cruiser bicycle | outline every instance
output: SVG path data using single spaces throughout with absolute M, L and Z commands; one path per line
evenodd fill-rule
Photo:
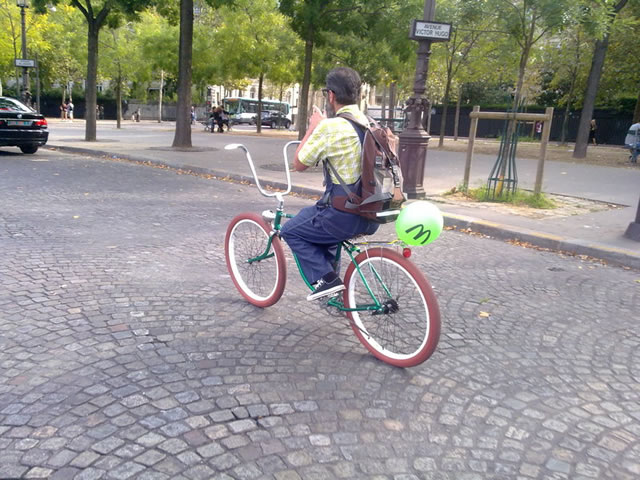
M 438 343 L 440 332 L 440 315 L 437 301 L 429 281 L 409 259 L 412 250 L 397 240 L 390 242 L 352 239 L 338 244 L 336 263 L 339 267 L 341 258 L 349 261 L 343 280 L 346 289 L 323 301 L 345 313 L 356 336 L 369 352 L 382 361 L 397 367 L 410 367 L 422 363 L 432 355 Z M 283 153 L 287 184 L 286 191 L 268 191 L 261 185 L 249 150 L 242 144 L 225 145 L 226 150 L 239 149 L 244 151 L 257 187 L 263 196 L 276 198 L 276 210 L 265 210 L 260 214 L 252 212 L 238 214 L 230 223 L 226 232 L 224 249 L 228 271 L 236 288 L 249 303 L 262 308 L 274 305 L 284 293 L 287 273 L 284 249 L 279 234 L 282 222 L 295 216 L 284 211 L 284 197 L 291 191 L 292 185 L 287 151 L 289 146 L 301 143 L 293 140 L 284 146 Z M 302 272 L 297 257 L 293 255 L 302 279 L 312 292 L 313 287 Z

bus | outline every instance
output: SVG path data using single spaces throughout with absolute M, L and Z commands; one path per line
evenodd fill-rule
M 228 112 L 231 120 L 233 124 L 252 123 L 257 115 L 258 105 L 258 99 L 254 98 L 233 97 L 229 98 L 224 98 L 222 102 L 224 110 Z M 292 119 L 291 108 L 288 103 L 275 100 L 262 99 L 262 111 L 278 111 L 291 123 Z

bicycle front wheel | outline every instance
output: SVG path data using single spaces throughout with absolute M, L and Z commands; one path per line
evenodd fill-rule
M 352 327 L 359 340 L 374 356 L 388 364 L 399 367 L 410 367 L 420 364 L 430 357 L 437 345 L 440 333 L 440 313 L 435 295 L 428 281 L 413 263 L 395 251 L 387 248 L 372 248 L 360 253 L 349 266 L 345 275 L 344 305 L 348 308 L 364 308 L 375 305 L 372 293 L 381 305 L 379 310 L 364 310 L 348 312 Z
M 244 298 L 252 304 L 259 307 L 267 307 L 276 303 L 283 294 L 286 280 L 286 266 L 284 253 L 279 237 L 273 236 L 268 253 L 267 249 L 270 229 L 259 214 L 252 213 L 244 213 L 235 217 L 228 226 L 225 239 L 225 252 L 227 267 L 234 284 Z M 256 259 L 264 255 L 264 258 Z

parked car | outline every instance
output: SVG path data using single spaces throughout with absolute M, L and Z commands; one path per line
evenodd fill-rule
M 0 146 L 18 146 L 23 153 L 30 154 L 36 153 L 39 147 L 46 144 L 49 135 L 47 122 L 44 116 L 17 100 L 9 97 L 0 97 Z
M 288 130 L 292 122 L 281 112 L 277 111 L 267 111 L 261 111 L 261 119 L 262 117 L 261 125 L 265 126 L 269 126 L 271 128 L 283 127 Z M 254 115 L 251 122 L 252 125 L 256 125 L 257 115 Z

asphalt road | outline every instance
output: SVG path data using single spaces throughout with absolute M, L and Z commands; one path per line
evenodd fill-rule
M 638 186 L 640 182 L 640 168 L 619 168 L 564 162 L 547 161 L 545 165 L 543 192 L 563 194 L 636 207 L 638 199 Z M 176 156 L 175 152 L 161 152 L 171 146 L 174 136 L 174 124 L 167 122 L 161 124 L 150 122 L 137 123 L 123 122 L 122 129 L 117 129 L 114 122 L 99 122 L 97 133 L 98 141 L 89 145 L 84 141 L 84 122 L 65 123 L 61 122 L 51 122 L 49 144 L 62 143 L 67 146 L 103 149 L 124 154 L 131 153 L 132 142 L 137 148 L 147 147 L 147 152 L 162 157 L 166 153 L 169 161 Z M 192 142 L 195 147 L 200 147 L 205 153 L 201 156 L 193 152 L 185 157 L 185 161 L 197 166 L 228 170 L 238 157 L 234 152 L 223 151 L 224 144 L 235 142 L 246 143 L 258 165 L 267 166 L 281 165 L 282 146 L 296 136 L 285 136 L 283 130 L 272 131 L 268 126 L 264 128 L 265 136 L 235 134 L 255 132 L 255 127 L 245 126 L 235 126 L 232 134 L 207 133 L 199 125 L 192 127 Z M 461 184 L 464 174 L 465 154 L 461 152 L 450 152 L 429 148 L 424 173 L 424 187 L 428 194 L 441 193 Z M 494 155 L 475 154 L 471 167 L 470 180 L 472 186 L 484 185 L 496 160 Z M 519 187 L 533 189 L 538 165 L 538 160 L 519 158 L 517 162 Z
M 236 293 L 224 266 L 223 243 L 226 225 L 236 213 L 270 207 L 254 188 L 134 164 L 42 151 L 32 157 L 0 151 L 0 478 L 109 479 L 415 479 L 635 479 L 640 473 L 640 286 L 638 273 L 448 230 L 431 246 L 415 250 L 412 258 L 430 278 L 439 299 L 444 327 L 437 352 L 420 367 L 400 371 L 375 360 L 357 341 L 344 318 L 304 299 L 305 291 L 290 264 L 287 290 L 278 304 L 265 310 L 250 306 Z M 310 201 L 291 197 L 286 204 L 294 211 Z M 393 237 L 386 227 L 377 238 Z

